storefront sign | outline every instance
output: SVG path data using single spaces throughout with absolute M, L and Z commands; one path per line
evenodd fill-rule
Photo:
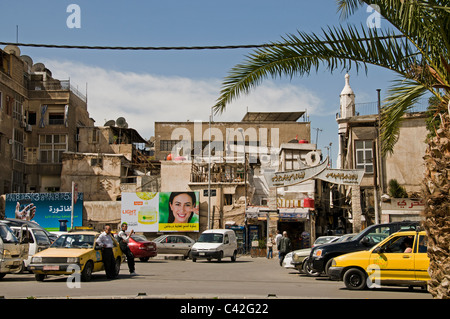
M 398 214 L 419 213 L 424 210 L 424 200 L 422 199 L 395 198 L 391 198 L 389 202 L 382 202 L 381 204 L 382 214 Z
M 328 182 L 340 185 L 360 185 L 362 179 L 364 175 L 364 170 L 355 170 L 337 169 L 333 169 L 327 168 L 319 173 L 315 178 Z
M 302 169 L 284 172 L 265 172 L 264 174 L 267 181 L 269 187 L 282 187 L 286 186 L 293 185 L 303 182 L 316 176 L 326 168 L 328 164 L 328 157 L 323 163 L 316 166 L 304 168 Z
M 121 221 L 128 223 L 128 228 L 138 232 L 199 232 L 199 192 L 139 192 L 137 193 L 122 193 L 122 200 Z

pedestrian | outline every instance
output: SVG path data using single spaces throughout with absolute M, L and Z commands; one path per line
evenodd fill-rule
M 286 255 L 287 254 L 291 251 L 292 247 L 291 241 L 287 235 L 287 232 L 285 231 L 284 230 L 282 238 L 280 239 L 278 247 L 277 247 L 279 251 L 280 266 L 282 266 L 282 263 Z
M 267 257 L 268 259 L 272 259 L 273 257 L 273 250 L 274 240 L 272 236 L 272 234 L 270 234 L 267 242 L 267 251 L 268 249 Z
M 128 268 L 129 268 L 130 275 L 136 275 L 135 270 L 135 262 L 134 258 L 135 258 L 129 247 L 128 248 L 129 239 L 134 232 L 134 230 L 130 230 L 132 231 L 127 235 L 126 232 L 128 228 L 128 226 L 126 222 L 125 222 L 121 224 L 121 229 L 119 233 L 118 234 L 118 241 L 120 245 L 120 247 L 122 251 L 125 255 L 127 259 Z
M 107 277 L 109 279 L 115 279 L 117 276 L 116 266 L 113 249 L 114 243 L 111 233 L 111 228 L 109 225 L 105 225 L 104 230 L 97 239 L 96 242 L 101 248 L 102 254 L 102 259 Z
M 280 255 L 279 248 L 278 248 L 280 240 L 281 240 L 282 236 L 279 230 L 275 231 L 277 232 L 277 235 L 275 237 L 275 242 L 277 249 L 278 253 L 278 257 L 280 257 Z

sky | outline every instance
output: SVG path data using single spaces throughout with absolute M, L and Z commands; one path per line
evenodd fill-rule
M 348 20 L 340 19 L 335 0 L 308 1 L 304 0 L 163 0 L 108 1 L 102 0 L 20 0 L 10 1 L 0 0 L 0 42 L 101 46 L 171 46 L 215 46 L 261 44 L 279 40 L 284 36 L 299 31 L 321 33 L 321 29 L 347 24 L 365 25 L 372 13 L 362 9 Z M 130 127 L 136 129 L 146 140 L 154 135 L 154 122 L 197 120 L 208 122 L 211 108 L 220 94 L 221 84 L 233 66 L 243 61 L 253 50 L 249 49 L 168 51 L 123 51 L 20 47 L 21 54 L 31 57 L 34 63 L 43 63 L 52 73 L 53 77 L 62 80 L 70 79 L 72 85 L 87 96 L 89 113 L 99 127 L 109 120 L 125 117 Z M 325 155 L 330 149 L 333 166 L 336 162 L 338 147 L 338 128 L 335 114 L 339 112 L 339 95 L 344 86 L 346 70 L 332 72 L 322 68 L 316 73 L 293 79 L 281 78 L 264 80 L 260 86 L 228 105 L 224 113 L 214 116 L 214 121 L 240 121 L 246 112 L 305 111 L 311 124 L 311 139 Z M 356 96 L 356 103 L 377 102 L 377 88 L 384 97 L 396 74 L 370 66 L 368 73 L 349 69 L 350 84 Z

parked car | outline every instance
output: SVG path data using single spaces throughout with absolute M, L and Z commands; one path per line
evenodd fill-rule
M 348 289 L 357 290 L 365 289 L 367 286 L 374 287 L 381 285 L 418 286 L 425 288 L 430 277 L 428 273 L 429 261 L 427 254 L 427 239 L 425 231 L 410 231 L 406 232 L 398 232 L 393 234 L 369 250 L 345 254 L 335 258 L 329 270 L 329 276 L 331 280 L 343 281 Z
M 24 260 L 24 270 L 27 270 L 31 261 L 33 255 L 47 248 L 51 245 L 51 241 L 46 232 L 39 228 L 25 228 L 23 231 L 28 233 L 25 234 L 21 234 L 23 228 L 18 226 L 12 226 L 10 227 L 19 239 L 21 235 L 27 238 L 26 242 L 29 244 L 28 254 L 28 258 Z
M 156 243 L 148 240 L 145 236 L 141 235 L 134 234 L 129 237 L 128 246 L 135 257 L 144 262 L 148 261 L 150 257 L 154 257 L 157 256 L 157 247 Z
M 345 242 L 325 244 L 312 249 L 308 260 L 308 266 L 313 273 L 323 273 L 327 274 L 332 262 L 333 258 L 347 253 L 365 250 L 369 249 L 383 240 L 391 234 L 401 230 L 415 230 L 415 228 L 419 226 L 420 222 L 408 221 L 398 222 L 372 225 L 366 228 L 350 240 Z
M 282 266 L 288 269 L 293 269 L 297 268 L 293 261 L 294 254 L 298 253 L 302 255 L 306 254 L 307 252 L 308 256 L 311 249 L 312 248 L 305 248 L 307 249 L 303 249 L 294 251 L 288 253 L 283 260 Z M 323 244 L 337 241 L 342 236 L 319 236 L 315 241 L 313 245 L 313 247 Z
M 20 272 L 23 268 L 24 262 L 28 257 L 28 252 L 29 246 L 24 237 L 17 238 L 14 233 L 7 224 L 0 220 L 0 280 L 7 274 Z
M 35 275 L 36 281 L 43 281 L 47 275 L 71 275 L 75 269 L 80 270 L 82 281 L 90 281 L 93 272 L 98 272 L 104 270 L 104 266 L 102 260 L 102 251 L 96 243 L 96 239 L 100 234 L 94 231 L 82 231 L 78 232 L 73 232 L 60 235 L 56 241 L 48 248 L 34 255 L 29 267 Z M 123 254 L 117 241 L 113 238 L 114 246 L 113 250 L 116 263 L 116 272 L 119 273 L 121 263 L 123 258 Z
M 195 241 L 189 237 L 184 235 L 163 235 L 151 241 L 156 243 L 158 254 L 182 254 L 186 257 L 189 257 L 190 252 L 193 245 L 194 245 Z
M 315 277 L 320 275 L 320 273 L 315 272 L 310 269 L 308 265 L 308 261 L 310 253 L 313 248 L 308 248 L 299 250 L 293 252 L 292 257 L 292 264 L 299 272 L 307 274 L 309 276 Z M 348 241 L 352 239 L 356 234 L 352 233 L 350 234 L 346 234 L 338 237 L 338 238 L 332 241 L 335 243 Z M 316 245 L 317 239 L 315 243 Z
M 19 227 L 23 225 L 27 225 L 30 228 L 39 228 L 45 232 L 52 242 L 56 240 L 59 235 L 55 233 L 50 232 L 37 223 L 38 222 L 24 220 L 12 218 L 5 218 L 4 222 L 7 223 L 10 227 L 13 226 L 17 226 Z
M 220 262 L 224 257 L 231 257 L 232 262 L 236 261 L 237 249 L 237 241 L 236 236 L 234 230 L 228 229 L 211 229 L 203 232 L 196 243 L 192 246 L 191 253 L 191 257 L 194 263 L 199 258 L 209 260 L 216 259 Z

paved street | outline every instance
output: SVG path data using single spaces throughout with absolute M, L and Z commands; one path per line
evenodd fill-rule
M 215 261 L 209 262 L 201 260 L 194 263 L 190 260 L 155 259 L 145 263 L 137 261 L 136 268 L 137 276 L 129 276 L 126 263 L 122 264 L 121 272 L 117 280 L 107 280 L 103 272 L 95 273 L 91 282 L 80 282 L 80 288 L 69 288 L 67 284 L 67 277 L 50 277 L 43 282 L 36 282 L 33 274 L 9 275 L 5 276 L 0 283 L 0 296 L 6 299 L 16 299 L 33 297 L 38 299 L 57 298 L 167 298 L 199 299 L 203 298 L 234 299 L 290 299 L 294 298 L 309 299 L 335 298 L 344 299 L 432 299 L 430 294 L 419 289 L 411 291 L 406 288 L 393 287 L 362 291 L 348 291 L 342 282 L 331 282 L 324 277 L 312 278 L 300 274 L 294 270 L 285 269 L 280 267 L 276 259 L 254 258 L 243 256 L 233 263 L 228 258 L 219 263 Z

